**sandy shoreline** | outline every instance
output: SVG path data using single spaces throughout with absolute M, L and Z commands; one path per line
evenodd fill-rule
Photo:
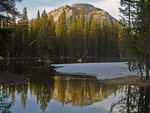
M 141 87 L 150 87 L 150 78 L 149 80 L 145 80 L 145 79 L 144 77 L 141 81 L 141 78 L 138 76 L 133 76 L 135 75 L 131 76 L 127 76 L 118 78 L 108 79 L 100 79 L 99 82 L 103 84 L 114 85 L 133 85 Z

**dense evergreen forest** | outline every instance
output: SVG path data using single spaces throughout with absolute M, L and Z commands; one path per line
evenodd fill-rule
M 121 24 L 118 23 L 118 21 L 108 24 L 107 19 L 100 23 L 93 19 L 92 10 L 89 21 L 85 21 L 84 13 L 84 9 L 77 14 L 74 12 L 72 21 L 67 24 L 66 19 L 66 14 L 64 10 L 59 18 L 57 23 L 55 23 L 52 15 L 48 15 L 45 10 L 40 14 L 39 10 L 36 18 L 29 21 L 27 13 L 27 8 L 24 8 L 22 14 L 19 14 L 15 7 L 15 2 L 20 0 L 3 0 L 0 4 L 0 56 L 7 57 L 25 57 L 29 56 L 36 57 L 34 56 L 43 57 L 59 57 L 82 58 L 89 57 L 94 58 L 103 57 L 107 57 L 111 58 L 116 57 L 121 57 L 121 58 L 125 56 L 128 61 L 130 70 L 139 69 L 142 76 L 143 76 L 143 70 L 146 70 L 146 78 L 149 79 L 150 61 L 150 0 L 121 0 L 120 3 L 121 7 L 120 12 L 122 15 Z
M 108 24 L 107 20 L 104 20 L 102 24 L 93 19 L 92 11 L 91 13 L 89 21 L 85 21 L 84 9 L 76 15 L 76 12 L 74 11 L 72 22 L 70 21 L 68 26 L 66 20 L 66 14 L 64 10 L 59 18 L 57 23 L 55 23 L 52 15 L 48 16 L 45 10 L 40 15 L 40 12 L 37 13 L 37 18 L 29 20 L 27 14 L 27 8 L 24 8 L 19 20 L 15 20 L 18 18 L 14 15 L 10 16 L 6 19 L 1 20 L 1 28 L 8 29 L 9 33 L 4 34 L 0 38 L 0 42 L 1 42 L 0 46 L 1 56 L 20 57 L 32 56 L 33 57 L 37 56 L 44 57 L 59 57 L 63 56 L 67 57 L 76 58 L 90 57 L 94 58 L 101 57 L 110 57 L 108 58 L 120 57 L 122 54 L 120 47 L 121 45 L 120 43 L 122 39 L 121 33 L 122 31 L 122 26 L 119 25 L 117 20 Z

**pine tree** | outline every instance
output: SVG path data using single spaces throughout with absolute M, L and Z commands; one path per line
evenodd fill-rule
M 71 41 L 72 43 L 71 30 L 71 21 L 69 21 L 68 28 L 68 36 L 67 49 L 67 56 L 72 56 L 72 51 L 73 53 L 72 49 L 72 45 Z
M 115 59 L 115 57 L 119 57 L 118 44 L 118 24 L 117 19 L 113 24 L 112 22 L 112 27 L 114 28 L 111 28 L 112 32 L 111 36 L 112 34 L 111 44 L 112 42 L 111 46 L 112 44 L 112 47 L 110 47 L 110 51 L 113 51 L 111 57 L 112 55 Z M 114 50 L 111 50 L 112 49 Z
M 82 46 L 82 25 L 81 21 L 80 17 L 81 19 L 80 11 L 78 11 L 77 18 L 77 49 L 76 47 L 77 53 L 77 57 L 80 58 L 84 55 L 81 54 L 83 53 Z
M 58 20 L 58 22 L 56 26 L 56 35 L 58 38 L 58 43 L 59 47 L 58 48 L 58 53 L 57 51 L 58 55 L 59 56 L 65 56 L 66 52 L 66 48 L 67 50 L 65 41 L 67 37 L 67 32 L 66 17 L 66 13 L 64 9 L 63 10 L 63 11 Z
M 120 58 L 122 59 L 125 55 L 124 56 L 125 52 L 124 53 L 125 50 L 125 43 L 123 33 L 124 35 L 124 30 L 125 28 L 121 25 L 119 25 L 118 28 L 118 48 L 117 48 L 119 52 Z
M 91 23 L 90 32 L 90 48 L 89 48 L 91 52 L 90 54 L 94 57 L 97 57 L 98 55 L 98 41 L 99 43 L 98 38 L 98 34 L 99 36 L 98 31 L 101 29 L 98 29 L 98 23 L 93 19 Z
M 125 34 L 125 43 L 127 44 L 126 49 L 126 54 L 128 59 L 129 69 L 139 69 L 142 77 L 143 74 L 142 71 L 144 68 L 146 71 L 146 79 L 149 79 L 149 58 L 150 52 L 149 48 L 150 43 L 149 36 L 150 35 L 148 30 L 150 29 L 149 26 L 150 21 L 149 10 L 149 1 L 144 0 L 141 0 L 137 1 L 126 1 L 122 2 L 122 5 L 124 5 L 126 10 L 120 12 L 123 14 L 126 14 L 128 17 L 128 23 L 126 24 L 127 26 L 127 31 Z
M 85 32 L 86 26 L 85 25 L 85 21 L 84 8 L 82 8 L 81 16 L 80 20 L 80 24 L 81 36 L 81 42 L 84 44 L 81 44 L 82 51 L 81 49 L 82 52 L 82 55 L 83 57 L 87 55 L 86 50 L 87 52 L 87 38 Z
M 92 58 L 91 54 L 92 56 L 91 52 L 92 52 L 91 48 L 92 50 L 91 45 L 92 47 L 91 43 L 92 45 L 91 41 L 92 42 L 90 35 L 91 26 L 93 19 L 93 13 L 91 12 L 89 21 L 86 23 L 86 30 L 87 44 L 87 51 L 89 57 L 90 55 Z
M 40 32 L 38 36 L 38 43 L 37 48 L 38 46 L 38 52 L 40 56 L 44 57 L 48 57 L 48 58 L 52 55 L 53 55 L 55 47 L 54 46 L 56 45 L 52 44 L 55 42 L 55 24 L 52 16 L 50 16 L 50 19 L 49 19 L 47 14 L 45 10 L 42 13 L 41 17 L 40 17 L 38 12 L 38 16 L 37 21 L 40 21 L 39 32 Z
M 146 72 L 146 79 L 149 79 L 150 62 L 149 60 L 150 58 L 150 37 L 149 39 L 150 34 L 149 29 L 150 31 L 150 1 L 146 0 L 139 0 L 141 1 L 137 2 L 137 20 L 135 25 L 135 27 L 136 25 L 135 30 L 137 30 L 137 37 L 136 35 L 137 39 L 137 45 L 138 43 L 137 49 L 140 55 L 138 58 L 139 58 L 139 65 L 143 65 L 141 64 L 144 63 Z
M 17 28 L 16 23 L 16 17 L 17 16 L 13 15 L 11 20 L 10 23 L 10 27 L 12 28 L 12 32 L 11 39 L 12 37 L 11 42 L 11 48 L 10 46 L 11 50 L 10 53 L 11 51 L 10 55 L 12 56 L 15 56 L 15 45 L 16 41 L 15 43 L 16 33 L 16 26 Z
M 29 38 L 29 22 L 27 14 L 27 10 L 26 6 L 23 10 L 23 12 L 21 18 L 20 23 L 22 27 L 22 35 L 21 33 L 22 37 L 22 56 L 28 55 L 27 54 L 27 48 L 28 50 L 27 46 L 28 48 Z
M 1 0 L 0 5 L 0 20 L 4 18 L 6 18 L 8 17 L 4 14 L 16 15 L 20 14 L 19 13 L 15 7 L 15 3 L 19 1 L 23 1 L 21 0 Z
M 108 57 L 108 43 L 107 45 L 108 41 L 108 24 L 107 19 L 105 19 L 102 24 L 102 33 L 101 46 L 101 56 L 104 57 Z
M 71 41 L 72 45 L 72 50 L 73 56 L 78 57 L 79 57 L 78 54 L 78 49 L 77 51 L 78 45 L 78 28 L 77 21 L 76 14 L 75 10 L 74 10 L 72 22 L 71 28 L 71 32 L 72 42 Z
M 119 8 L 120 12 L 123 16 L 120 16 L 123 18 L 121 20 L 122 24 L 127 25 L 130 32 L 131 26 L 131 20 L 132 20 L 131 16 L 133 11 L 131 10 L 133 10 L 132 3 L 133 5 L 132 0 L 121 0 L 120 2 L 121 8 Z
M 29 55 L 32 56 L 38 56 L 39 52 L 39 41 L 41 34 L 40 35 L 41 21 L 41 17 L 39 9 L 37 13 L 37 18 L 33 19 L 31 19 L 29 24 L 30 26 L 29 27 L 29 31 L 30 39 L 28 47 L 30 51 L 29 50 Z
M 50 25 L 50 32 L 49 30 L 50 34 L 49 33 L 50 37 L 50 43 L 51 47 L 50 45 L 51 49 L 50 47 L 52 53 L 50 54 L 54 55 L 56 50 L 56 44 L 55 46 L 56 42 L 56 32 L 55 34 L 56 22 L 55 24 L 54 19 L 52 15 L 50 15 L 49 19 L 51 27 Z
M 81 42 L 80 48 L 81 46 L 81 56 L 84 57 L 85 46 L 84 43 L 85 45 L 84 41 L 85 37 L 84 31 L 85 27 L 85 21 L 84 12 L 84 8 L 82 8 L 82 10 L 80 20 L 80 28 L 79 26 L 80 30 Z

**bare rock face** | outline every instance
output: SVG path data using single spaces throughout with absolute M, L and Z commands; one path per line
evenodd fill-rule
M 75 9 L 76 14 L 76 16 L 79 10 L 80 13 L 81 15 L 82 9 L 84 9 L 85 19 L 87 21 L 88 21 L 90 17 L 90 14 L 92 11 L 94 19 L 97 21 L 102 23 L 103 21 L 103 20 L 107 19 L 108 23 L 113 22 L 116 20 L 114 17 L 113 17 L 107 12 L 99 8 L 97 8 L 92 5 L 88 4 L 83 4 L 84 3 L 80 4 L 74 4 L 70 6 L 69 5 L 63 6 L 48 13 L 50 14 L 48 15 L 52 14 L 54 18 L 54 21 L 57 22 L 60 15 L 63 11 L 63 8 L 66 12 L 66 15 L 67 23 L 71 20 L 72 22 L 73 13 Z

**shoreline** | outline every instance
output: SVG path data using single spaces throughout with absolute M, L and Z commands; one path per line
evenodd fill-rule
M 144 79 L 146 78 L 144 76 L 142 80 L 141 77 L 133 75 L 128 75 L 128 76 L 109 79 L 98 79 L 99 83 L 102 84 L 117 86 L 119 85 L 123 86 L 124 85 L 132 85 L 140 87 L 150 88 L 150 79 L 148 80 Z M 9 73 L 5 72 L 0 72 L 0 85 L 18 85 L 22 83 L 25 83 L 27 80 L 27 78 L 23 76 L 21 76 L 11 73 L 7 72 Z
M 140 76 L 130 75 L 127 76 L 114 78 L 98 79 L 99 83 L 101 84 L 112 85 L 114 86 L 123 85 L 121 86 L 126 85 L 132 85 L 140 87 L 143 87 L 150 88 L 150 79 L 148 80 L 147 81 L 145 77 L 144 76 L 142 80 Z M 7 72 L 0 72 L 0 85 L 18 85 L 22 83 L 25 83 L 27 81 L 27 77 L 17 75 L 13 73 Z
M 116 58 L 112 57 L 95 57 L 97 58 L 93 57 L 83 57 L 79 58 L 73 57 L 64 56 L 63 58 L 63 56 L 57 57 L 58 56 L 54 57 L 42 57 L 36 56 L 38 57 L 31 57 L 29 56 L 25 57 L 11 57 L 0 59 L 0 61 L 7 60 L 5 61 L 9 61 L 24 60 L 22 61 L 27 60 L 40 61 L 38 60 L 45 62 L 43 61 L 50 60 L 53 62 L 56 62 L 57 60 L 61 62 L 61 60 L 70 61 L 70 60 L 74 62 L 81 62 L 77 60 L 80 60 L 81 58 L 82 62 L 85 62 L 89 60 L 90 61 L 96 61 L 94 62 L 99 61 L 106 61 L 104 62 L 110 61 L 117 62 L 117 61 L 121 62 L 122 61 L 127 61 L 124 59 L 119 58 L 121 57 L 114 57 Z
M 143 87 L 150 88 L 150 79 L 148 80 L 144 79 L 146 78 L 144 76 L 142 80 L 140 76 L 130 75 L 128 75 L 128 76 L 116 78 L 110 79 L 99 79 L 99 82 L 103 84 L 112 85 L 116 86 L 121 85 L 132 85 L 140 87 Z
M 21 76 L 8 72 L 0 72 L 0 85 L 18 85 L 22 83 L 25 83 L 27 80 L 27 78 L 23 76 Z

